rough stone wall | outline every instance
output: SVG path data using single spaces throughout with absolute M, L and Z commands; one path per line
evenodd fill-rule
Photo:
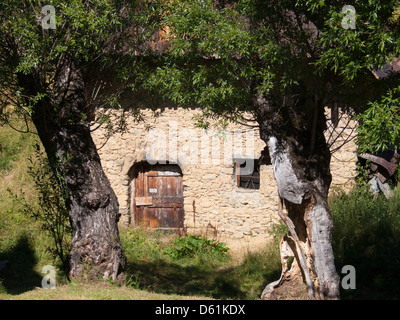
M 356 168 L 357 157 L 356 152 L 357 148 L 355 142 L 356 133 L 355 131 L 357 124 L 348 114 L 338 111 L 337 120 L 337 127 L 332 126 L 331 114 L 327 108 L 326 115 L 328 128 L 325 133 L 326 139 L 332 153 L 330 171 L 331 169 L 332 176 L 331 191 L 336 188 L 339 188 L 345 191 L 351 190 L 355 186 Z
M 265 146 L 256 128 L 230 124 L 223 133 L 213 130 L 204 131 L 194 128 L 193 116 L 199 111 L 180 108 L 164 109 L 154 121 L 151 111 L 143 111 L 150 121 L 136 123 L 133 118 L 127 118 L 127 131 L 123 134 L 114 134 L 106 141 L 104 137 L 104 129 L 93 131 L 93 138 L 97 146 L 102 146 L 99 151 L 103 167 L 119 200 L 121 215 L 121 224 L 127 226 L 131 224 L 132 218 L 130 212 L 130 182 L 129 171 L 137 163 L 150 160 L 176 160 L 183 174 L 185 225 L 189 233 L 201 233 L 222 238 L 241 239 L 269 237 L 269 231 L 273 224 L 279 220 L 277 213 L 277 190 L 271 165 L 260 165 L 260 190 L 250 190 L 237 187 L 233 158 L 242 157 L 258 159 Z M 333 180 L 332 185 L 350 187 L 355 173 L 355 147 L 349 143 L 342 151 L 338 151 L 332 159 Z M 348 129 L 343 129 L 345 121 L 336 128 L 336 132 L 342 129 L 349 133 Z M 154 129 L 147 128 L 150 122 Z

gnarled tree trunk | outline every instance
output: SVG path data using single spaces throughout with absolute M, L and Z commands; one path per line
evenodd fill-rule
M 287 236 L 290 240 L 288 244 L 293 252 L 308 290 L 308 298 L 313 299 L 339 299 L 339 277 L 335 269 L 333 252 L 331 242 L 331 232 L 333 225 L 327 202 L 327 197 L 331 179 L 330 168 L 330 153 L 323 134 L 325 119 L 319 102 L 306 97 L 304 93 L 300 93 L 283 98 L 283 105 L 278 105 L 264 97 L 258 96 L 255 103 L 257 107 L 257 119 L 260 126 L 260 136 L 267 144 L 269 150 L 280 199 L 279 214 L 290 230 Z M 284 282 L 288 270 L 283 270 L 281 279 L 267 288 L 262 297 L 271 292 L 272 288 Z M 283 204 L 287 212 L 283 212 Z
M 123 279 L 125 264 L 125 255 L 119 238 L 118 221 L 120 216 L 117 198 L 108 180 L 103 171 L 96 147 L 92 139 L 89 126 L 84 118 L 88 113 L 84 92 L 84 80 L 81 71 L 71 58 L 65 56 L 57 73 L 51 93 L 41 100 L 35 108 L 32 118 L 41 140 L 44 146 L 52 167 L 64 183 L 64 190 L 68 196 L 67 207 L 70 213 L 70 221 L 73 230 L 69 263 L 70 267 L 69 278 L 82 278 L 92 280 L 110 278 L 120 283 Z M 34 95 L 42 89 L 34 75 L 19 75 L 19 82 L 25 89 L 27 94 Z

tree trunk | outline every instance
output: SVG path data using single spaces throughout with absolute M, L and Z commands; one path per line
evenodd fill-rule
M 69 208 L 71 217 L 71 224 L 73 232 L 71 244 L 70 259 L 70 278 L 78 278 L 85 269 L 90 279 L 100 276 L 104 279 L 112 278 L 112 280 L 119 282 L 123 280 L 123 272 L 125 265 L 125 258 L 118 231 L 118 221 L 120 216 L 117 198 L 109 182 L 102 169 L 99 156 L 87 125 L 71 130 L 65 129 L 61 131 L 64 140 L 61 145 L 68 145 L 70 150 L 65 153 L 66 157 L 72 157 L 70 161 L 66 161 L 63 165 L 67 172 L 65 179 L 70 196 Z
M 339 277 L 335 269 L 333 252 L 331 242 L 331 232 L 333 225 L 327 202 L 327 197 L 331 179 L 330 168 L 330 153 L 323 134 L 325 118 L 318 102 L 298 94 L 285 97 L 283 104 L 278 106 L 264 97 L 258 96 L 255 102 L 257 107 L 256 113 L 260 129 L 260 136 L 267 144 L 269 150 L 280 199 L 279 214 L 289 229 L 287 237 L 291 240 L 289 244 L 300 267 L 303 279 L 307 286 L 309 299 L 339 299 Z M 273 287 L 285 282 L 285 272 L 278 283 L 274 283 Z M 288 213 L 283 212 L 283 203 L 286 209 Z M 268 292 L 272 288 L 267 286 Z
M 123 282 L 125 264 L 126 260 L 119 236 L 118 223 L 120 217 L 118 200 L 108 180 L 103 171 L 97 150 L 91 136 L 90 129 L 84 118 L 84 114 L 88 114 L 84 92 L 84 81 L 81 72 L 72 59 L 65 57 L 55 78 L 53 93 L 41 100 L 35 108 L 32 118 L 53 169 L 63 182 L 65 191 L 68 196 L 67 207 L 70 213 L 70 220 L 73 232 L 72 237 L 69 264 L 70 269 L 69 274 L 70 278 L 91 280 L 106 279 L 110 278 L 115 281 Z M 19 75 L 20 84 L 32 95 L 38 92 L 37 81 L 34 77 Z

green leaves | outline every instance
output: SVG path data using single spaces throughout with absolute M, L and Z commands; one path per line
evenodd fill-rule
M 144 57 L 149 51 L 149 42 L 154 33 L 159 30 L 163 7 L 160 0 L 131 1 L 115 0 L 53 0 L 45 3 L 54 7 L 56 25 L 54 29 L 43 28 L 42 23 L 47 17 L 40 12 L 45 4 L 39 2 L 10 0 L 0 3 L 0 117 L 5 119 L 9 114 L 8 105 L 14 106 L 13 113 L 21 113 L 25 116 L 31 116 L 40 104 L 55 115 L 61 115 L 57 110 L 57 97 L 66 95 L 55 90 L 62 90 L 56 84 L 64 75 L 61 69 L 65 60 L 70 58 L 78 68 L 84 79 L 85 87 L 93 92 L 86 92 L 88 106 L 98 105 L 107 103 L 104 94 L 105 83 L 118 82 L 119 86 L 112 92 L 119 96 L 128 86 L 137 84 L 133 79 L 145 69 L 139 62 L 138 52 Z M 87 123 L 89 117 L 83 116 L 82 120 Z M 112 107 L 121 105 L 114 103 Z M 68 89 L 68 85 L 61 88 Z
M 38 205 L 37 207 L 30 205 L 23 196 L 20 199 L 24 205 L 21 212 L 39 222 L 43 231 L 48 233 L 51 238 L 52 242 L 48 249 L 52 254 L 54 260 L 58 258 L 64 270 L 68 270 L 68 254 L 70 250 L 70 244 L 72 232 L 69 219 L 69 213 L 66 205 L 68 198 L 63 189 L 64 178 L 59 173 L 62 164 L 60 158 L 55 171 L 53 171 L 47 158 L 44 158 L 39 146 L 37 144 L 34 156 L 28 159 L 31 164 L 28 168 L 28 172 L 34 181 L 34 185 L 38 195 L 37 201 Z
M 369 107 L 365 112 L 356 118 L 359 122 L 357 142 L 360 152 L 376 152 L 388 149 L 395 150 L 400 146 L 400 87 L 398 87 L 388 91 L 388 93 L 379 100 L 370 102 Z
M 343 76 L 345 82 L 350 83 L 355 80 L 360 76 L 371 75 L 372 68 L 380 68 L 391 61 L 391 57 L 400 55 L 400 48 L 398 40 L 398 25 L 393 24 L 393 16 L 395 9 L 399 7 L 400 2 L 395 0 L 382 2 L 370 0 L 354 3 L 355 13 L 355 29 L 343 29 L 342 22 L 347 13 L 342 13 L 340 7 L 327 1 L 326 4 L 331 4 L 324 13 L 326 17 L 320 39 L 318 39 L 318 45 L 322 48 L 320 58 L 316 61 L 317 71 L 321 74 L 325 69 L 329 69 Z
M 252 40 L 248 32 L 245 27 L 246 22 L 240 14 L 236 11 L 228 8 L 224 8 L 220 10 L 215 9 L 213 5 L 213 1 L 208 0 L 206 1 L 172 1 L 165 19 L 165 23 L 168 27 L 172 35 L 170 38 L 170 53 L 176 57 L 188 54 L 203 57 L 225 59 L 230 59 L 234 54 L 238 57 L 245 57 L 251 50 Z
M 118 16 L 117 9 L 110 0 L 100 0 L 90 4 L 81 1 L 73 0 L 75 1 L 61 2 L 56 7 L 57 21 L 57 25 L 55 34 L 59 39 L 63 39 L 62 45 L 68 47 L 68 51 L 74 53 L 76 57 L 88 61 L 92 58 L 94 58 L 94 54 L 100 54 L 103 49 L 103 43 L 113 36 L 113 32 L 118 32 L 121 22 Z
M 178 104 L 195 106 L 221 114 L 229 114 L 240 108 L 246 109 L 249 105 L 248 87 L 244 87 L 250 78 L 258 75 L 251 62 L 252 56 L 257 54 L 254 39 L 246 25 L 246 21 L 239 11 L 229 7 L 218 8 L 214 6 L 214 2 L 209 0 L 203 1 L 191 1 L 170 1 L 164 20 L 165 27 L 169 32 L 168 36 L 169 48 L 162 58 L 164 63 L 146 80 L 146 87 L 159 92 L 166 98 L 171 100 Z
M 199 254 L 207 254 L 220 256 L 224 256 L 229 249 L 225 243 L 218 242 L 214 240 L 208 240 L 205 236 L 195 235 L 188 235 L 184 237 L 179 236 L 175 238 L 174 246 L 166 249 L 165 253 L 174 259 L 180 259 L 188 257 L 192 257 Z
M 236 1 L 229 5 L 214 5 L 213 1 L 180 1 L 170 1 L 164 23 L 169 29 L 169 59 L 157 76 L 167 76 L 168 86 L 161 84 L 155 88 L 163 87 L 162 93 L 173 92 L 172 96 L 176 102 L 192 103 L 220 114 L 225 110 L 235 110 L 248 109 L 254 92 L 283 92 L 288 88 L 302 82 L 311 82 L 322 86 L 315 91 L 323 92 L 327 74 L 337 74 L 347 86 L 363 79 L 375 67 L 384 65 L 388 60 L 388 53 L 393 55 L 400 50 L 396 42 L 396 33 L 392 27 L 393 23 L 389 24 L 396 1 L 385 4 L 375 1 L 357 4 L 355 8 L 356 29 L 346 29 L 341 25 L 347 13 L 342 11 L 342 5 L 334 1 L 291 1 L 269 2 L 254 0 Z M 235 92 L 236 98 L 230 93 Z

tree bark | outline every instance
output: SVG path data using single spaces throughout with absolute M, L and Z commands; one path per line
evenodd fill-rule
M 75 64 L 67 55 L 62 61 L 60 68 L 56 74 L 52 91 L 36 105 L 32 118 L 41 140 L 44 146 L 52 168 L 62 182 L 65 191 L 68 196 L 67 207 L 70 213 L 70 220 L 73 232 L 72 237 L 69 264 L 69 278 L 74 279 L 81 279 L 94 280 L 110 278 L 118 283 L 123 281 L 126 260 L 119 236 L 118 223 L 120 217 L 118 200 L 102 168 L 99 155 L 92 139 L 89 126 L 85 120 L 85 116 L 88 112 L 85 100 L 84 87 L 85 83 L 80 69 Z M 19 82 L 32 96 L 41 90 L 38 86 L 38 80 L 32 75 L 19 75 Z
M 331 180 L 330 168 L 330 152 L 323 134 L 325 119 L 323 112 L 316 112 L 316 108 L 321 108 L 319 102 L 307 97 L 303 93 L 296 92 L 286 96 L 278 106 L 273 100 L 259 95 L 255 100 L 257 120 L 260 126 L 260 136 L 266 143 L 269 150 L 280 199 L 286 208 L 287 213 L 283 212 L 283 207 L 278 208 L 278 212 L 290 231 L 287 236 L 291 239 L 291 248 L 302 271 L 302 277 L 308 288 L 308 298 L 313 299 L 339 299 L 339 277 L 335 269 L 334 258 L 331 242 L 331 232 L 333 225 L 327 201 L 328 192 Z M 286 280 L 283 273 L 279 284 Z

